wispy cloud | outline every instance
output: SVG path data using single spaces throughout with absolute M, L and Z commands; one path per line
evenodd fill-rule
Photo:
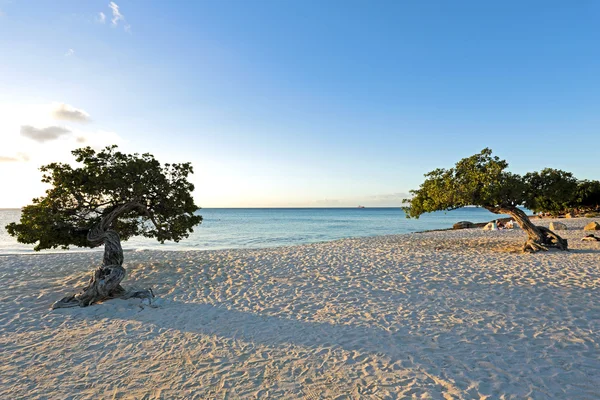
M 367 207 L 399 207 L 404 204 L 402 200 L 411 196 L 407 193 L 398 192 L 396 193 L 390 193 L 373 195 L 369 195 L 350 197 L 346 197 L 337 199 L 333 198 L 327 198 L 314 201 L 314 205 L 321 207 L 355 207 L 359 205 L 363 205 Z
M 384 194 L 374 195 L 369 197 L 369 199 L 377 201 L 401 201 L 412 196 L 408 193 L 404 193 L 400 192 L 398 193 Z
M 119 5 L 112 1 L 108 3 L 108 7 L 111 11 L 112 16 L 110 20 L 113 27 L 117 27 L 121 22 L 123 25 L 124 32 L 131 33 L 131 25 L 127 23 L 125 16 L 121 12 Z M 99 12 L 96 18 L 96 21 L 102 24 L 106 24 L 107 16 L 104 12 Z
M 342 202 L 338 199 L 329 199 L 325 198 L 327 199 L 316 200 L 315 203 L 316 204 L 320 206 L 331 206 L 340 205 L 341 203 Z
M 119 21 L 125 21 L 125 19 L 124 15 L 120 13 L 119 7 L 116 3 L 111 1 L 109 4 L 109 7 L 112 11 L 112 17 L 111 21 L 114 26 L 118 25 Z
M 51 126 L 44 128 L 36 128 L 32 126 L 28 125 L 22 125 L 19 133 L 23 136 L 38 142 L 43 143 L 43 142 L 55 140 L 64 135 L 71 133 L 71 131 L 63 127 L 57 126 Z
M 69 57 L 75 54 L 75 50 L 70 48 L 70 49 L 67 50 L 65 54 L 66 57 Z
M 80 145 L 84 144 L 93 148 L 100 149 L 106 146 L 111 144 L 115 144 L 119 145 L 125 142 L 119 135 L 113 132 L 100 130 L 93 132 L 78 132 L 75 138 L 75 142 Z
M 81 109 L 78 109 L 68 104 L 62 103 L 53 103 L 52 108 L 52 115 L 55 119 L 72 121 L 79 122 L 90 122 L 90 115 L 85 111 Z
M 0 163 L 15 162 L 24 162 L 29 161 L 29 157 L 27 154 L 23 153 L 17 153 L 17 156 L 1 156 L 0 154 Z

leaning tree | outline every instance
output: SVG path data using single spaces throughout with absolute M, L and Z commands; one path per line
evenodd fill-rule
M 44 197 L 32 199 L 34 203 L 23 208 L 20 222 L 7 225 L 7 231 L 22 243 L 35 244 L 34 251 L 60 247 L 67 250 L 71 246 L 95 248 L 104 244 L 103 264 L 95 270 L 89 282 L 80 293 L 68 296 L 53 304 L 53 308 L 84 306 L 114 297 L 153 297 L 152 289 L 140 290 L 126 290 L 120 285 L 126 272 L 123 266 L 123 252 L 120 241 L 138 235 L 155 238 L 161 243 L 170 240 L 177 242 L 193 233 L 193 227 L 202 222 L 202 217 L 194 214 L 198 209 L 191 195 L 194 187 L 188 180 L 188 175 L 194 172 L 190 163 L 170 164 L 161 165 L 151 154 L 123 154 L 114 145 L 97 152 L 89 147 L 82 148 L 71 151 L 79 165 L 75 167 L 65 163 L 54 163 L 41 167 L 43 174 L 42 181 L 51 185 Z
M 562 250 L 568 250 L 567 241 L 547 228 L 534 225 L 519 207 L 530 202 L 528 195 L 530 191 L 527 183 L 521 176 L 505 171 L 508 166 L 507 162 L 492 155 L 492 151 L 488 147 L 479 153 L 459 161 L 454 168 L 446 169 L 437 169 L 425 174 L 426 179 L 421 185 L 419 189 L 411 191 L 413 198 L 403 200 L 409 205 L 403 208 L 408 218 L 417 218 L 424 213 L 443 210 L 447 211 L 471 205 L 480 206 L 496 214 L 508 214 L 515 220 L 528 235 L 528 239 L 523 248 L 526 251 L 533 251 L 546 250 L 550 247 L 556 247 Z

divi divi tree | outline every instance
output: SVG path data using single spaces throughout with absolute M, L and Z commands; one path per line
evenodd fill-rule
M 54 304 L 53 308 L 84 306 L 114 297 L 153 297 L 152 289 L 138 290 L 127 290 L 120 286 L 125 274 L 121 241 L 138 235 L 156 239 L 161 243 L 186 239 L 197 224 L 201 223 L 202 217 L 194 213 L 198 210 L 191 195 L 194 187 L 188 180 L 188 175 L 194 172 L 190 163 L 170 164 L 161 165 L 151 154 L 123 154 L 114 145 L 97 152 L 89 147 L 72 150 L 78 164 L 74 167 L 65 163 L 53 163 L 40 167 L 43 174 L 42 181 L 51 185 L 44 197 L 32 199 L 32 204 L 22 208 L 20 222 L 7 225 L 7 231 L 21 243 L 35 244 L 34 250 L 57 248 L 67 249 L 71 246 L 95 248 L 104 245 L 103 263 L 94 272 L 88 284 L 80 293 L 68 296 Z
M 436 169 L 424 175 L 426 179 L 417 190 L 411 191 L 413 198 L 403 200 L 409 205 L 403 208 L 408 218 L 417 218 L 424 213 L 443 210 L 447 211 L 471 205 L 482 207 L 496 214 L 509 214 L 527 234 L 528 238 L 522 250 L 535 252 L 553 247 L 568 251 L 568 244 L 566 240 L 547 228 L 534 225 L 519 206 L 537 208 L 541 200 L 531 186 L 532 179 L 527 179 L 507 171 L 508 163 L 492 155 L 492 151 L 488 147 L 479 153 L 458 161 L 454 167 L 449 169 Z M 551 196 L 551 191 L 546 191 L 546 195 Z

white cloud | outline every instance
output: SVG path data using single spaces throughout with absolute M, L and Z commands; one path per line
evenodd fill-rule
M 0 207 L 19 207 L 28 203 L 32 197 L 42 196 L 47 187 L 40 179 L 39 167 L 52 162 L 74 163 L 74 159 L 71 153 L 73 149 L 85 146 L 90 146 L 97 150 L 112 144 L 116 144 L 124 147 L 128 147 L 128 142 L 113 132 L 96 128 L 97 120 L 85 125 L 73 123 L 63 127 L 56 120 L 51 112 L 59 103 L 45 103 L 29 104 L 16 101 L 0 102 L 0 180 L 5 187 L 19 187 L 18 191 L 0 191 Z M 49 139 L 44 141 L 40 139 Z
M 48 104 L 28 104 L 0 103 L 0 152 L 6 167 L 10 166 L 10 161 L 26 160 L 20 153 L 27 154 L 33 164 L 40 165 L 47 162 L 70 160 L 70 151 L 77 147 L 88 146 L 95 148 L 101 148 L 113 144 L 124 144 L 128 143 L 116 133 L 97 127 L 90 129 L 88 124 L 80 125 L 69 121 L 80 122 L 88 120 L 89 116 L 86 112 L 64 103 L 55 102 Z M 57 123 L 56 117 L 67 120 L 63 123 Z M 90 124 L 96 125 L 98 121 L 91 121 Z
M 52 114 L 53 118 L 61 120 L 65 120 L 79 122 L 90 122 L 90 115 L 85 111 L 81 109 L 78 109 L 68 104 L 62 103 L 52 103 Z
M 126 17 L 121 13 L 120 8 L 115 2 L 111 1 L 108 5 L 111 11 L 112 16 L 111 21 L 112 26 L 117 27 L 121 21 L 124 25 L 123 26 L 125 32 L 131 33 L 131 25 L 126 23 Z M 106 21 L 107 15 L 103 12 L 99 12 L 96 19 L 99 23 L 104 24 Z
M 66 58 L 67 57 L 71 56 L 75 54 L 75 50 L 73 49 L 68 49 L 66 53 L 65 54 Z
M 109 4 L 109 7 L 112 11 L 112 17 L 111 21 L 113 25 L 117 26 L 119 21 L 123 21 L 125 20 L 124 15 L 121 14 L 119 10 L 119 6 L 115 3 L 111 1 Z
M 41 143 L 48 141 L 55 140 L 62 136 L 69 134 L 71 131 L 63 127 L 57 126 L 51 126 L 44 128 L 36 128 L 30 125 L 22 125 L 20 131 L 21 135 Z

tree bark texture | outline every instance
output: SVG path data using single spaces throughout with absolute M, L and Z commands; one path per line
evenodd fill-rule
M 568 251 L 568 241 L 547 228 L 541 226 L 537 226 L 533 224 L 524 212 L 516 207 L 485 207 L 490 211 L 497 214 L 507 214 L 511 216 L 528 235 L 528 240 L 523 246 L 523 251 L 537 252 L 538 251 L 546 251 L 550 247 L 555 247 L 561 250 Z
M 95 270 L 87 286 L 79 293 L 65 297 L 52 305 L 53 309 L 79 306 L 83 307 L 112 298 L 130 298 L 135 297 L 152 299 L 154 295 L 152 289 L 136 290 L 138 289 L 125 290 L 120 284 L 127 272 L 122 265 L 124 259 L 119 234 L 110 228 L 118 216 L 137 207 L 136 203 L 129 203 L 118 207 L 102 219 L 100 223 L 95 226 L 88 232 L 87 239 L 94 247 L 104 245 L 104 251 L 103 264 Z

